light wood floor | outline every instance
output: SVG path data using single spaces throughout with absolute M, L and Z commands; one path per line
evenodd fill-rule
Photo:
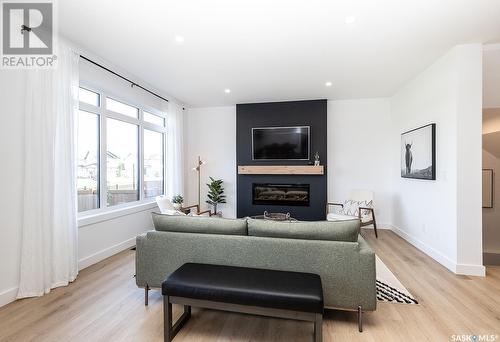
M 365 314 L 365 331 L 358 334 L 355 313 L 332 311 L 326 312 L 323 327 L 323 341 L 451 341 L 451 334 L 477 334 L 500 335 L 500 267 L 488 267 L 486 278 L 456 276 L 391 232 L 382 230 L 377 241 L 371 231 L 364 231 L 364 235 L 379 256 L 408 289 L 420 301 L 421 305 L 408 305 L 380 303 L 376 312 Z M 151 291 L 149 308 L 143 305 L 143 290 L 137 288 L 134 279 L 134 251 L 125 251 L 82 271 L 76 281 L 68 287 L 57 289 L 42 298 L 21 300 L 0 308 L 0 341 L 162 341 L 162 301 L 159 291 Z M 294 321 L 198 309 L 193 309 L 193 317 L 175 338 L 175 342 L 188 341 L 312 341 L 312 324 Z M 180 315 L 180 309 L 175 308 L 174 315 Z

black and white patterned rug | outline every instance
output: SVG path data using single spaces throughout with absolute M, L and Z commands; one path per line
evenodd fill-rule
M 405 304 L 418 304 L 418 301 L 414 298 L 400 291 L 393 287 L 389 286 L 389 285 L 377 280 L 376 284 L 377 296 L 377 301 Z
M 381 260 L 377 255 L 376 257 L 376 276 L 377 280 L 376 282 L 377 300 L 383 302 L 395 303 L 404 304 L 409 304 L 414 305 L 419 303 L 415 298 L 401 283 L 397 278 Z

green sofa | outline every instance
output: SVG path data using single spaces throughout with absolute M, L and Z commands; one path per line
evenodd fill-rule
M 155 229 L 137 237 L 136 268 L 136 282 L 139 287 L 146 289 L 146 303 L 149 288 L 160 288 L 163 280 L 180 266 L 188 262 L 238 266 L 314 273 L 321 276 L 323 286 L 325 307 L 356 311 L 360 305 L 363 311 L 372 311 L 376 309 L 376 286 L 375 253 L 359 234 L 359 220 L 328 222 L 279 222 L 250 219 L 230 219 L 202 217 L 172 216 L 153 214 Z

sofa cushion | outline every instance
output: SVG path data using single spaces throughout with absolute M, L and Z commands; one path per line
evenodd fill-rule
M 291 222 L 282 222 L 258 219 L 254 219 L 248 218 L 248 235 L 252 236 L 297 239 L 314 240 L 345 241 L 348 242 L 357 242 L 360 224 L 358 219 L 332 222 L 330 221 L 321 221 L 309 222 L 305 221 Z
M 157 231 L 184 232 L 187 233 L 215 234 L 230 235 L 247 235 L 247 226 L 246 219 L 228 219 L 215 217 L 191 216 L 174 216 L 152 213 L 154 226 Z

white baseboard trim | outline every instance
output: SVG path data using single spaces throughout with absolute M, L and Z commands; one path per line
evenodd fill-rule
M 419 239 L 415 238 L 399 228 L 393 225 L 392 226 L 392 230 L 399 236 L 423 252 L 447 268 L 454 273 L 456 273 L 456 263 L 440 252 L 419 240 Z
M 134 246 L 136 242 L 136 237 L 127 240 L 120 243 L 107 248 L 100 251 L 84 258 L 80 259 L 78 263 L 79 270 L 81 270 L 114 255 L 122 251 Z
M 481 265 L 461 264 L 457 264 L 456 267 L 456 271 L 455 273 L 463 275 L 476 276 L 485 277 L 486 275 L 486 270 L 485 266 Z
M 18 291 L 18 287 L 14 287 L 1 292 L 0 293 L 0 307 L 1 307 L 10 303 L 16 300 L 17 293 Z
M 412 236 L 394 225 L 390 225 L 393 232 L 429 256 L 448 269 L 452 272 L 456 274 L 472 276 L 485 276 L 485 267 L 481 265 L 458 264 L 440 252 L 433 248 L 427 244 Z

